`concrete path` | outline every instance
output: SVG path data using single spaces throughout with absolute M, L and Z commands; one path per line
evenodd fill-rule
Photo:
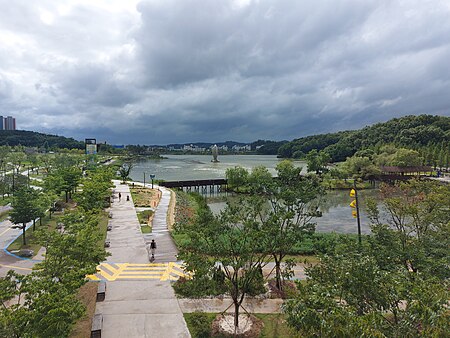
M 211 299 L 178 299 L 181 308 L 184 313 L 191 313 L 197 311 L 201 311 L 211 313 L 221 313 L 227 309 L 227 312 L 234 313 L 234 307 L 230 306 L 232 302 L 231 298 L 215 298 Z M 281 313 L 281 306 L 283 303 L 283 299 L 262 299 L 250 298 L 246 297 L 242 305 L 249 313 Z
M 156 209 L 152 223 L 152 233 L 143 235 L 148 246 L 153 238 L 157 244 L 157 248 L 155 256 L 155 263 L 162 262 L 173 262 L 177 261 L 177 256 L 178 252 L 167 226 L 167 214 L 171 196 L 169 190 L 163 187 L 157 186 L 157 190 L 161 191 L 161 199 Z
M 116 280 L 107 282 L 105 301 L 96 304 L 96 313 L 103 313 L 103 322 L 102 337 L 109 338 L 132 337 L 190 337 L 180 306 L 169 281 L 161 281 L 157 279 L 138 279 L 132 280 Z M 108 232 L 108 238 L 111 246 L 108 250 L 112 255 L 106 261 L 111 264 L 129 263 L 136 264 L 149 263 L 148 254 L 135 211 L 128 185 L 123 185 L 114 180 L 116 195 L 111 207 L 112 217 L 111 222 L 112 230 Z M 158 244 L 157 259 L 162 262 L 164 258 L 175 259 L 176 252 L 166 241 L 170 234 L 164 235 L 165 233 L 162 222 L 166 218 L 162 214 L 165 208 L 161 206 L 155 213 L 161 223 L 157 225 L 155 236 Z M 117 196 L 120 191 L 122 196 L 120 202 Z M 128 194 L 130 197 L 130 201 L 125 200 Z

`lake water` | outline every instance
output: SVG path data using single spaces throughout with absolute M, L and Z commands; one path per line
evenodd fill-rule
M 144 172 L 146 176 L 146 182 L 150 182 L 149 174 L 154 174 L 156 179 L 160 179 L 170 181 L 204 179 L 225 178 L 226 169 L 240 166 L 250 170 L 257 166 L 266 166 L 272 174 L 275 174 L 275 167 L 281 160 L 275 156 L 265 155 L 227 155 L 219 156 L 219 163 L 211 163 L 212 155 L 166 155 L 167 159 L 156 160 L 152 159 L 147 159 L 136 162 L 129 176 L 134 180 L 143 182 L 144 178 Z M 323 216 L 317 219 L 316 231 L 323 232 L 357 233 L 357 226 L 356 219 L 352 217 L 351 213 L 349 191 L 345 190 L 336 190 L 327 192 L 323 199 L 321 210 L 323 211 Z M 364 201 L 369 197 L 377 197 L 377 190 L 364 190 L 359 192 L 359 198 L 361 207 L 361 225 L 363 233 L 370 233 L 369 223 L 365 211 L 365 205 Z M 222 202 L 208 204 L 214 212 L 219 212 L 226 204 Z M 306 172 L 306 163 L 302 161 L 294 161 L 294 165 L 303 167 Z
M 233 168 L 236 166 L 240 166 L 250 170 L 257 166 L 266 166 L 272 174 L 275 174 L 275 167 L 281 160 L 275 156 L 269 155 L 219 155 L 218 160 L 221 162 L 215 163 L 211 162 L 212 155 L 165 155 L 168 159 L 144 159 L 136 163 L 131 172 L 130 177 L 134 180 L 139 181 L 143 181 L 145 172 L 146 176 L 146 180 L 149 180 L 149 174 L 154 174 L 156 179 L 160 179 L 170 181 L 206 179 L 225 178 L 225 173 L 228 168 Z M 306 163 L 303 161 L 294 161 L 295 165 L 302 166 L 306 172 Z

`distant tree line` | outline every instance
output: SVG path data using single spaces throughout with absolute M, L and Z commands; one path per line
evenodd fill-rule
M 427 115 L 421 115 L 417 116 L 408 116 L 393 119 L 384 123 L 375 124 L 356 131 L 346 131 L 303 137 L 290 142 L 277 144 L 271 143 L 262 146 L 257 153 L 264 154 L 275 153 L 273 147 L 278 145 L 277 155 L 282 158 L 304 158 L 311 150 L 324 151 L 330 156 L 332 162 L 336 162 L 345 161 L 347 157 L 353 156 L 356 152 L 366 149 L 378 149 L 386 144 L 412 149 L 421 152 L 428 153 L 425 157 L 428 163 L 438 162 L 441 149 L 450 147 L 450 117 Z
M 4 145 L 15 146 L 21 145 L 27 147 L 34 147 L 43 148 L 48 150 L 57 148 L 78 149 L 84 149 L 84 142 L 75 140 L 75 139 L 66 137 L 39 133 L 31 131 L 19 130 L 12 131 L 8 130 L 0 130 L 0 145 Z

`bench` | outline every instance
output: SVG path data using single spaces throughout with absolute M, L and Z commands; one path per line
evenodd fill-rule
M 104 301 L 105 297 L 106 289 L 106 283 L 104 282 L 100 282 L 99 281 L 98 286 L 96 301 L 99 302 Z
M 103 321 L 103 317 L 102 314 L 95 314 L 93 319 L 92 321 L 91 334 L 91 338 L 101 338 L 101 333 Z

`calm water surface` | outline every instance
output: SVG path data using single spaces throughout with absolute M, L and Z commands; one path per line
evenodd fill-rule
M 275 167 L 281 160 L 274 155 L 219 155 L 218 160 L 221 162 L 215 163 L 211 162 L 212 155 L 164 155 L 169 158 L 159 160 L 147 159 L 136 163 L 131 172 L 130 177 L 134 180 L 139 181 L 143 181 L 145 171 L 147 181 L 149 174 L 155 174 L 155 179 L 160 179 L 168 181 L 190 180 L 203 179 L 225 178 L 225 173 L 228 168 L 233 168 L 236 166 L 240 166 L 250 170 L 257 166 L 266 166 L 272 174 L 275 174 Z M 306 172 L 306 163 L 302 161 L 293 161 L 298 166 L 302 166 Z
M 154 174 L 156 179 L 161 179 L 169 181 L 221 178 L 225 178 L 226 169 L 240 166 L 250 170 L 257 166 L 266 166 L 272 174 L 275 174 L 275 167 L 280 161 L 276 156 L 264 155 L 227 155 L 219 156 L 219 163 L 211 163 L 212 155 L 165 155 L 169 158 L 160 160 L 147 159 L 136 163 L 131 172 L 130 177 L 134 180 L 143 182 L 145 172 L 146 178 L 146 183 L 150 181 L 149 175 Z M 323 232 L 357 233 L 356 219 L 352 217 L 351 213 L 349 191 L 337 190 L 339 191 L 328 191 L 324 197 L 321 209 L 323 213 L 322 217 L 317 219 L 316 231 Z M 359 192 L 361 208 L 361 217 L 362 233 L 370 233 L 368 220 L 365 211 L 365 200 L 369 197 L 377 198 L 377 190 L 365 190 Z M 217 213 L 225 207 L 225 203 L 221 202 L 217 203 L 208 203 L 213 212 Z M 302 161 L 294 161 L 295 165 L 303 167 L 306 172 L 306 163 Z

